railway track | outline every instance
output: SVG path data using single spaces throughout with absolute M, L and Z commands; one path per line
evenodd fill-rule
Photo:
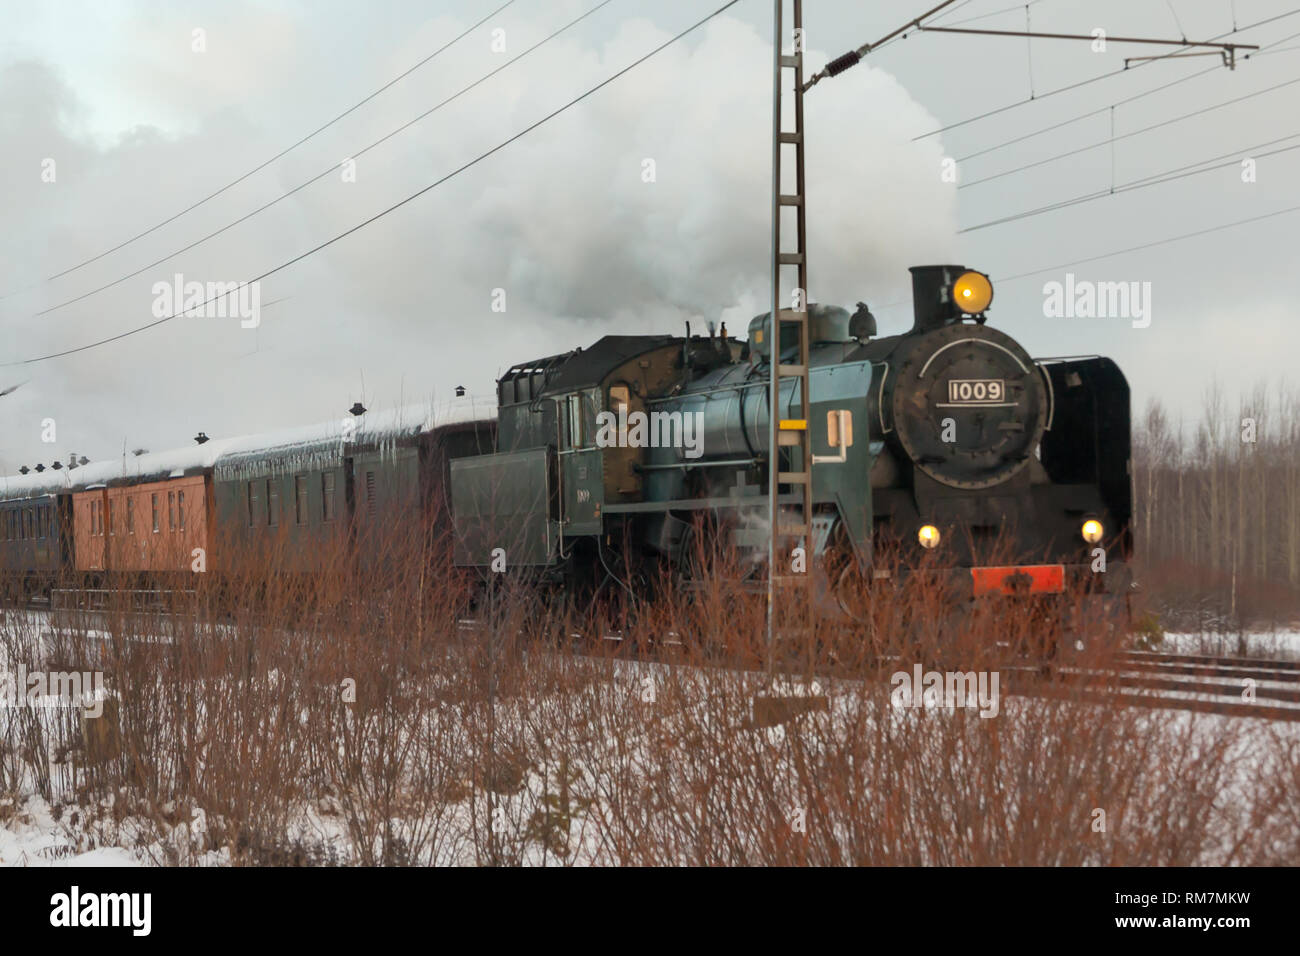
M 1121 652 L 1103 666 L 1090 668 L 1058 668 L 1049 679 L 1025 680 L 1023 672 L 1014 683 L 1014 693 L 1100 703 L 1122 701 L 1125 705 L 1292 722 L 1300 722 L 1300 661 L 1128 651 Z
M 1300 661 L 1133 651 L 1122 651 L 1098 666 L 1055 666 L 1049 669 L 1018 663 L 1001 667 L 1003 693 L 1014 696 L 1037 697 L 1109 705 L 1121 702 L 1127 706 L 1206 713 L 1300 723 Z M 101 627 L 111 627 L 107 613 L 79 609 L 76 613 L 84 627 L 88 617 Z M 680 637 L 674 634 L 657 655 L 669 664 L 676 648 L 684 645 Z M 880 660 L 877 674 L 883 676 L 902 664 L 896 660 Z M 476 630 L 481 624 L 468 618 L 459 622 L 460 630 Z M 606 640 L 621 641 L 616 634 Z M 129 617 L 145 617 L 139 612 Z

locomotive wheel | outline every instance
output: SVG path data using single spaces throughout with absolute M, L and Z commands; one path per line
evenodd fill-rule
M 751 626 L 762 619 L 765 590 L 761 577 L 763 569 L 759 564 L 731 562 L 717 544 L 728 533 L 725 526 L 711 520 L 697 519 L 683 541 L 679 560 L 673 571 L 667 601 L 660 604 L 672 613 L 675 639 L 712 659 L 747 659 L 754 653 L 760 628 Z

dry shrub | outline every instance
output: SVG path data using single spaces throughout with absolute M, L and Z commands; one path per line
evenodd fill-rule
M 9 609 L 0 625 L 4 659 L 102 669 L 119 704 L 120 753 L 93 762 L 84 749 L 76 711 L 0 710 L 0 798 L 42 797 L 70 833 L 98 820 L 97 840 L 120 840 L 162 863 L 228 862 L 250 865 L 573 865 L 1178 865 L 1300 862 L 1300 748 L 1283 725 L 1128 708 L 1094 696 L 1106 687 L 1096 675 L 1123 641 L 1090 614 L 1083 594 L 1067 598 L 1072 641 L 1061 641 L 1044 605 L 1020 600 L 963 601 L 935 574 L 902 585 L 884 552 L 876 562 L 890 584 L 869 588 L 852 574 L 784 595 L 769 648 L 762 578 L 730 552 L 700 549 L 697 582 L 651 569 L 644 590 L 612 582 L 573 601 L 528 573 L 494 576 L 449 571 L 449 543 L 417 525 L 389 529 L 380 560 L 357 568 L 341 547 L 318 554 L 323 574 L 277 574 L 288 562 L 273 546 L 243 556 L 235 573 L 209 577 L 195 596 L 176 588 L 147 607 L 117 594 L 100 610 L 43 617 Z M 967 708 L 892 706 L 893 674 L 922 670 L 998 673 L 1001 693 L 995 717 Z M 792 716 L 774 727 L 756 719 L 755 700 L 776 696 Z M 1052 697 L 1010 697 L 1016 691 L 1052 691 Z

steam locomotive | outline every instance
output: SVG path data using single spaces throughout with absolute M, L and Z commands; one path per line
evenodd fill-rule
M 880 337 L 869 309 L 808 305 L 813 509 L 810 558 L 840 549 L 866 580 L 941 567 L 958 595 L 1054 595 L 1080 587 L 1108 613 L 1126 613 L 1131 579 L 1130 407 L 1128 383 L 1114 362 L 1101 356 L 1033 360 L 1013 338 L 985 324 L 993 290 L 987 276 L 957 265 L 913 267 L 914 324 L 904 333 Z M 768 313 L 752 319 L 747 342 L 720 335 L 606 335 L 590 347 L 516 364 L 498 382 L 497 452 L 450 462 L 450 497 L 458 566 L 526 568 L 541 578 L 569 582 L 635 575 L 635 563 L 650 560 L 686 568 L 700 528 L 706 524 L 757 567 L 766 561 L 769 536 L 767 498 L 770 361 L 796 362 L 797 329 L 784 328 L 777 344 Z M 799 381 L 791 380 L 780 392 L 779 418 L 797 417 Z M 801 471 L 798 449 L 780 448 L 782 473 Z M 781 486 L 778 500 L 795 502 L 794 487 Z M 888 545 L 891 568 L 878 559 Z
M 670 567 L 689 580 L 701 538 L 726 545 L 757 580 L 764 574 L 770 537 L 767 497 L 770 362 L 795 362 L 793 329 L 772 335 L 770 314 L 754 317 L 744 342 L 726 335 L 608 335 L 589 347 L 516 364 L 498 381 L 495 413 L 475 405 L 367 414 L 359 402 L 342 421 L 266 435 L 211 441 L 201 432 L 190 449 L 31 471 L 0 480 L 0 590 L 23 598 L 59 587 L 190 587 L 234 573 L 264 551 L 284 574 L 328 574 L 341 552 L 359 568 L 381 567 L 392 531 L 414 529 L 454 540 L 452 562 L 461 568 L 523 571 L 541 584 L 582 591 L 620 582 L 631 593 L 652 582 L 646 568 Z M 954 596 L 1087 594 L 1105 616 L 1126 614 L 1132 556 L 1129 389 L 1117 365 L 1103 357 L 1032 359 L 1013 338 L 985 324 L 993 289 L 986 276 L 956 265 L 913 267 L 914 325 L 902 334 L 880 337 L 868 307 L 808 306 L 813 512 L 807 541 L 780 541 L 783 555 L 802 543 L 814 567 L 836 566 L 841 581 L 942 574 Z M 803 405 L 796 379 L 780 392 L 778 418 L 792 418 Z M 796 448 L 780 447 L 780 473 L 805 470 Z M 777 490 L 782 509 L 803 500 L 785 485 Z

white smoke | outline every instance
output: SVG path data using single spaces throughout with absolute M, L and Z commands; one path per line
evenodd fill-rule
M 489 395 L 495 376 L 514 362 L 589 344 L 605 333 L 680 332 L 683 322 L 727 319 L 734 335 L 769 305 L 771 52 L 767 36 L 725 15 L 521 140 L 378 222 L 264 282 L 262 327 L 242 330 L 238 322 L 186 317 L 105 347 L 32 366 L 0 369 L 0 391 L 20 380 L 25 387 L 0 399 L 0 472 L 77 452 L 96 458 L 184 444 L 199 428 L 219 437 L 337 417 L 364 389 L 367 406 L 448 397 L 456 384 Z M 670 34 L 642 19 L 601 31 L 600 43 L 569 37 L 553 42 L 425 121 L 358 159 L 355 184 L 333 175 L 212 241 L 98 295 L 39 318 L 34 313 L 139 268 L 256 207 L 357 150 L 503 61 L 489 50 L 486 28 L 281 162 L 171 225 L 63 279 L 0 300 L 0 363 L 87 343 L 151 321 L 152 284 L 179 274 L 202 282 L 249 280 L 444 175 L 668 39 Z M 0 231 L 0 294 L 12 292 L 98 253 L 166 217 L 274 153 L 469 25 L 439 17 L 412 34 L 403 46 L 311 91 L 310 74 L 291 85 L 301 102 L 276 101 L 287 75 L 319 62 L 300 46 L 243 48 L 232 65 L 220 23 L 209 23 L 205 83 L 189 77 L 185 90 L 205 92 L 201 111 L 165 128 L 123 126 L 108 137 L 84 90 L 39 61 L 0 63 L 0 153 L 13 168 L 0 181 L 7 230 Z M 865 63 L 807 97 L 810 298 L 850 306 L 905 294 L 908 265 L 945 260 L 953 250 L 955 192 L 940 180 L 940 146 L 911 138 L 936 124 L 891 76 Z M 196 70 L 187 20 L 179 19 L 171 50 L 157 21 L 137 28 L 151 45 L 147 69 L 122 62 L 119 89 L 138 90 Z M 569 17 L 550 5 L 511 13 L 506 57 L 537 41 Z M 275 37 L 319 37 L 320 23 L 284 23 L 279 13 Z M 58 422 L 57 444 L 40 442 L 42 420 Z M 44 157 L 57 159 L 57 182 L 39 179 Z M 114 114 L 131 115 L 132 95 L 122 92 Z M 505 292 L 506 312 L 491 310 L 497 289 Z M 812 50 L 814 65 L 840 50 Z M 240 81 L 216 79 L 237 67 Z

